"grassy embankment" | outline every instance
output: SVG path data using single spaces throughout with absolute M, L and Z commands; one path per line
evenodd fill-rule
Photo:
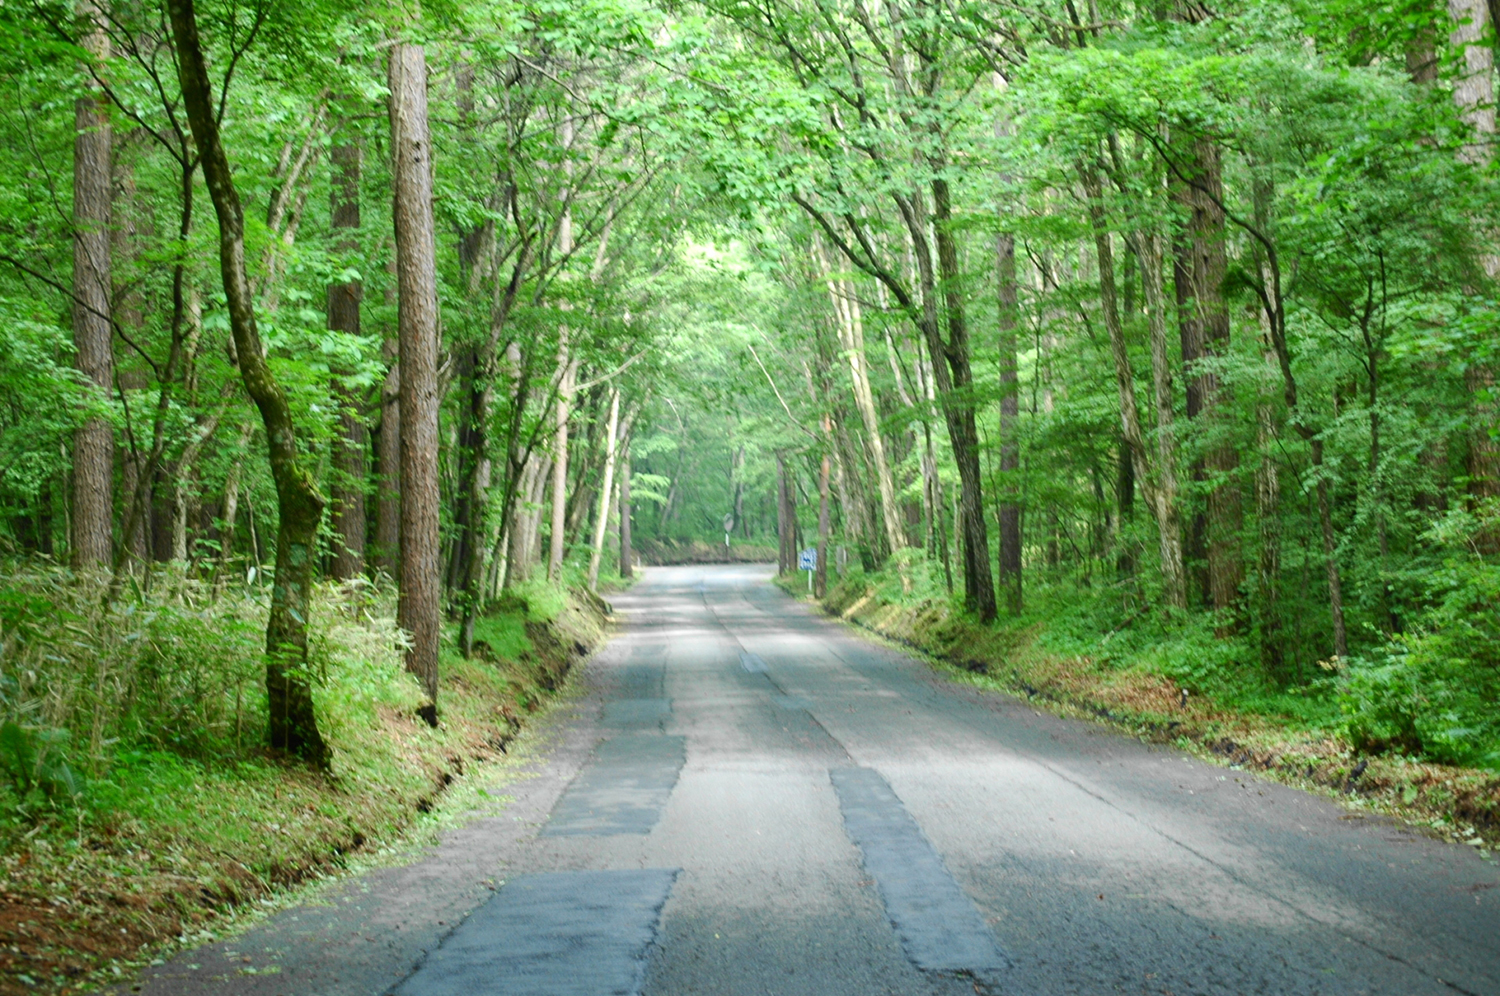
M 1215 634 L 1211 620 L 1200 617 L 1168 624 L 1159 613 L 1123 610 L 1109 595 L 1069 585 L 1038 586 L 1029 592 L 1025 615 L 983 627 L 956 609 L 922 563 L 909 572 L 910 592 L 893 570 L 873 575 L 854 573 L 832 583 L 822 606 L 829 613 L 928 655 L 955 680 L 1022 696 L 1056 711 L 1101 720 L 1156 742 L 1170 742 L 1225 764 L 1257 770 L 1286 782 L 1337 794 L 1351 804 L 1395 815 L 1486 851 L 1500 843 L 1500 779 L 1491 767 L 1447 763 L 1407 743 L 1371 738 L 1392 711 L 1387 699 L 1371 693 L 1395 666 L 1431 649 L 1433 634 L 1418 634 L 1376 662 L 1324 663 L 1309 681 L 1277 684 L 1264 679 L 1243 641 Z M 1408 698 L 1414 708 L 1438 709 L 1436 694 L 1419 689 Z M 780 582 L 793 597 L 806 598 L 805 578 L 799 573 Z
M 537 584 L 512 596 L 476 627 L 482 655 L 471 662 L 444 648 L 438 729 L 417 720 L 418 687 L 402 668 L 393 592 L 364 585 L 326 586 L 316 598 L 312 658 L 319 723 L 335 753 L 327 774 L 284 763 L 261 749 L 264 709 L 260 651 L 268 593 L 259 585 L 233 585 L 217 592 L 200 582 L 158 575 L 149 593 L 134 592 L 105 608 L 102 588 L 78 583 L 66 571 L 29 567 L 0 573 L 0 994 L 80 991 L 128 967 L 251 916 L 292 886 L 343 868 L 355 855 L 398 842 L 455 778 L 497 760 L 524 720 L 560 689 L 569 665 L 602 638 L 603 605 Z

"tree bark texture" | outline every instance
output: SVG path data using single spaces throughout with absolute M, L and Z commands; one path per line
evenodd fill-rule
M 1113 251 L 1098 175 L 1091 167 L 1083 167 L 1082 174 L 1094 236 L 1099 273 L 1101 306 L 1110 343 L 1119 398 L 1122 436 L 1129 453 L 1136 482 L 1151 509 L 1157 524 L 1164 597 L 1169 606 L 1185 608 L 1185 583 L 1181 550 L 1180 531 L 1175 514 L 1165 507 L 1160 490 L 1156 487 L 1136 399 L 1134 373 L 1129 356 L 1120 315 L 1114 274 Z
M 819 502 L 817 558 L 814 576 L 814 596 L 820 599 L 827 595 L 827 569 L 828 541 L 830 529 L 830 495 L 831 455 L 825 448 L 821 458 L 819 470 Z M 827 417 L 825 416 L 825 436 L 827 433 Z
M 1201 526 L 1194 528 L 1196 553 L 1206 560 L 1204 592 L 1213 608 L 1224 611 L 1239 600 L 1243 573 L 1240 540 L 1242 513 L 1240 490 L 1235 478 L 1239 469 L 1239 454 L 1230 442 L 1217 438 L 1230 397 L 1211 364 L 1229 354 L 1230 322 L 1223 291 L 1227 268 L 1221 158 L 1220 149 L 1209 140 L 1195 143 L 1189 169 L 1190 183 L 1181 189 L 1179 199 L 1187 212 L 1186 226 L 1175 261 L 1175 277 L 1182 355 L 1187 378 L 1187 417 L 1201 420 L 1200 433 L 1208 436 L 1205 457 L 1195 465 L 1194 476 L 1208 484 Z
M 412 639 L 405 666 L 421 681 L 429 700 L 423 714 L 430 724 L 436 722 L 441 611 L 438 452 L 439 440 L 437 367 L 438 329 L 431 147 L 429 132 L 425 49 L 421 46 L 398 41 L 391 49 L 389 67 L 389 106 L 392 137 L 395 236 L 399 306 L 401 507 L 399 623 Z
M 1156 505 L 1163 572 L 1170 582 L 1165 592 L 1170 604 L 1186 609 L 1186 582 L 1176 467 L 1177 460 L 1171 368 L 1167 347 L 1167 330 L 1163 280 L 1163 255 L 1159 233 L 1141 232 L 1138 241 L 1143 287 L 1148 320 L 1157 444 L 1154 501 Z
M 973 401 L 967 397 L 972 381 L 960 265 L 956 242 L 951 229 L 950 191 L 946 179 L 934 178 L 931 184 L 934 200 L 933 230 L 942 282 L 942 294 L 948 334 L 944 340 L 935 314 L 935 289 L 931 284 L 930 264 L 921 264 L 928 274 L 925 297 L 930 303 L 924 330 L 932 357 L 934 375 L 948 424 L 950 439 L 960 478 L 959 512 L 963 546 L 966 605 L 983 622 L 991 622 L 998 614 L 989 557 L 987 529 L 983 507 L 978 434 Z M 919 260 L 926 254 L 925 239 L 918 244 Z
M 835 325 L 842 353 L 849 367 L 853 397 L 862 421 L 876 479 L 883 525 L 889 550 L 894 554 L 906 546 L 895 490 L 894 479 L 881 432 L 878 413 L 870 384 L 864 340 L 862 311 L 851 284 L 833 277 L 821 245 L 814 240 L 816 262 L 824 282 L 835 317 Z
M 996 249 L 999 307 L 1000 448 L 999 469 L 1002 476 L 998 514 L 999 538 L 999 586 L 1010 615 L 1019 615 L 1023 606 L 1021 511 L 1014 478 L 1019 469 L 1019 391 L 1017 351 L 1018 299 L 1014 236 L 1005 232 L 998 237 Z
M 1494 53 L 1490 36 L 1491 18 L 1487 0 L 1448 0 L 1447 8 L 1452 25 L 1450 44 L 1463 53 L 1459 75 L 1453 82 L 1453 99 L 1463 120 L 1471 130 L 1470 139 L 1461 150 L 1460 159 L 1476 166 L 1486 166 L 1493 157 L 1493 143 L 1497 130 L 1494 81 Z M 1469 486 L 1472 497 L 1479 501 L 1500 497 L 1500 449 L 1491 433 L 1500 423 L 1500 408 L 1488 397 L 1495 392 L 1496 379 L 1493 369 L 1477 362 L 1466 370 L 1466 380 L 1475 404 L 1469 432 Z M 1487 552 L 1500 551 L 1500 536 L 1491 528 L 1480 533 L 1481 547 Z M 1481 260 L 1490 279 L 1500 276 L 1500 258 L 1489 254 Z
M 553 463 L 551 485 L 551 530 L 547 576 L 553 582 L 560 580 L 566 546 L 567 522 L 567 486 L 569 462 L 569 429 L 578 361 L 571 356 L 565 327 L 558 355 L 558 375 L 559 385 L 554 411 Z
M 75 103 L 73 202 L 73 291 L 72 324 L 78 369 L 102 402 L 109 397 L 113 380 L 111 309 L 111 129 L 104 96 L 92 85 Z M 114 430 L 107 418 L 95 415 L 82 424 L 74 434 L 71 536 L 70 545 L 73 564 L 81 569 L 106 565 L 112 560 Z M 97 25 L 84 40 L 84 46 L 96 60 L 107 57 L 109 40 L 98 24 L 103 14 L 91 3 L 82 9 Z
M 387 352 L 389 365 L 379 393 L 381 415 L 377 454 L 376 524 L 374 538 L 376 566 L 393 579 L 399 577 L 400 551 L 400 367 L 396 354 L 398 347 L 396 340 L 392 339 L 383 344 L 383 352 Z
M 221 274 L 239 368 L 246 390 L 259 409 L 266 430 L 272 474 L 277 488 L 279 515 L 276 569 L 267 630 L 268 737 L 272 748 L 294 753 L 318 765 L 327 765 L 328 750 L 317 729 L 307 672 L 307 635 L 316 535 L 325 502 L 299 455 L 291 409 L 267 362 L 258 332 L 246 265 L 243 212 L 215 118 L 214 95 L 200 43 L 193 0 L 167 0 L 176 47 L 178 74 L 186 111 L 200 156 L 204 178 L 219 221 Z
M 619 538 L 620 550 L 619 561 L 621 578 L 628 579 L 633 577 L 633 555 L 631 478 L 632 470 L 628 439 L 622 450 L 621 461 L 619 495 Z
M 601 484 L 588 573 L 588 587 L 592 590 L 597 589 L 598 577 L 613 495 L 617 453 L 617 433 L 619 426 L 619 392 L 611 388 L 610 395 L 610 407 L 604 443 L 606 452 L 602 483 Z
M 330 574 L 340 580 L 356 577 L 364 571 L 366 524 L 365 486 L 368 440 L 361 397 L 336 378 L 334 392 L 340 408 L 339 430 L 332 447 L 331 523 L 333 535 Z M 344 142 L 332 148 L 331 224 L 340 237 L 337 247 L 343 253 L 359 249 L 361 148 L 352 142 Z M 357 337 L 361 332 L 360 308 L 363 284 L 356 280 L 330 285 L 327 291 L 328 329 Z

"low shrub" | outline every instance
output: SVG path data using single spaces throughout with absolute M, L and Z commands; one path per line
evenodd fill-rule
M 1407 633 L 1395 637 L 1375 652 L 1348 662 L 1340 694 L 1346 735 L 1359 750 L 1370 752 L 1391 751 L 1456 764 L 1500 769 L 1500 593 L 1500 568 L 1477 557 L 1455 559 L 1431 579 L 1432 606 Z

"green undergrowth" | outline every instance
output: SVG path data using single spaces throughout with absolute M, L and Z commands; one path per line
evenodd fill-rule
M 314 600 L 310 646 L 315 708 L 333 757 L 328 773 L 289 763 L 262 750 L 265 704 L 259 649 L 269 591 L 253 584 L 219 588 L 166 573 L 106 604 L 100 584 L 34 566 L 14 569 L 0 581 L 0 994 L 81 991 L 110 977 L 107 973 L 259 909 L 287 888 L 347 866 L 351 857 L 400 839 L 461 774 L 497 760 L 525 719 L 560 693 L 570 664 L 601 640 L 605 606 L 595 598 L 533 583 L 508 594 L 476 627 L 477 654 L 464 661 L 446 640 L 441 661 L 440 723 L 433 729 L 414 714 L 423 697 L 405 670 L 392 590 L 362 582 L 320 587 Z
M 1483 630 L 1497 603 L 1475 605 L 1479 583 L 1454 584 L 1448 610 L 1455 624 L 1416 632 L 1384 648 L 1385 661 L 1326 662 L 1291 680 L 1270 679 L 1248 645 L 1209 614 L 1172 618 L 1131 603 L 1116 589 L 1093 589 L 1070 583 L 1036 584 L 1028 591 L 1025 614 L 985 626 L 963 612 L 939 576 L 924 562 L 910 561 L 870 575 L 856 571 L 834 581 L 821 604 L 826 611 L 932 657 L 957 680 L 1025 697 L 1055 710 L 1103 720 L 1153 740 L 1173 743 L 1234 765 L 1259 769 L 1291 782 L 1335 791 L 1351 803 L 1395 813 L 1480 847 L 1500 843 L 1500 780 L 1492 769 L 1453 761 L 1474 760 L 1478 753 L 1426 751 L 1409 731 L 1415 715 L 1435 727 L 1446 721 L 1439 696 L 1476 698 L 1489 686 L 1471 679 L 1468 688 L 1441 685 L 1460 670 L 1454 659 L 1495 653 L 1496 641 L 1465 643 L 1460 627 Z M 805 597 L 805 579 L 801 573 L 777 580 L 791 595 Z M 1390 685 L 1404 689 L 1405 698 L 1388 694 Z

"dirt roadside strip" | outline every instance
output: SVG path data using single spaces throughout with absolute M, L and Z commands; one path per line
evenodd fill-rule
M 1238 712 L 1188 692 L 1167 678 L 1137 670 L 1098 667 L 1087 659 L 1045 654 L 1029 646 L 1029 639 L 982 626 L 952 615 L 937 601 L 905 606 L 882 601 L 869 589 L 834 588 L 821 603 L 809 598 L 799 575 L 781 583 L 784 590 L 865 631 L 921 654 L 956 681 L 1017 695 L 1058 714 L 1095 719 L 1151 742 L 1172 744 L 1235 769 L 1254 770 L 1287 784 L 1341 799 L 1357 819 L 1361 810 L 1396 817 L 1438 837 L 1478 848 L 1484 856 L 1500 848 L 1500 778 L 1491 772 L 1423 762 L 1395 756 L 1356 756 L 1349 744 L 1333 736 L 1309 734 L 1273 717 Z

